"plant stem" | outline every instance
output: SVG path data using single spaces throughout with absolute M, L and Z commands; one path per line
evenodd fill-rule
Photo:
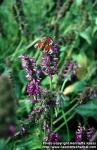
M 70 138 L 69 130 L 66 118 L 64 111 L 62 110 L 63 117 L 65 122 L 66 122 L 66 126 L 68 138 L 68 142 Z
M 52 91 L 52 79 L 50 77 L 50 91 Z
M 75 104 L 70 110 L 65 113 L 64 114 L 64 110 L 60 111 L 62 112 L 62 116 L 60 117 L 54 122 L 52 123 L 54 124 L 60 120 L 62 118 L 64 118 L 64 120 L 63 124 L 60 125 L 59 128 L 55 129 L 58 131 L 64 124 L 65 122 L 66 126 L 68 138 L 68 142 L 70 138 L 70 137 L 68 123 L 67 125 L 68 120 L 66 120 L 66 116 L 69 112 L 73 110 L 77 104 Z M 68 78 L 66 78 L 63 83 L 61 88 L 61 92 L 63 92 L 64 88 L 65 85 L 68 80 Z M 68 119 L 69 119 L 69 118 L 68 117 Z
M 34 58 L 35 56 L 35 60 L 37 60 L 40 55 L 40 49 L 38 49 L 37 52 L 36 51 Z
M 51 130 L 53 130 L 53 109 L 51 107 Z M 50 77 L 50 92 L 52 89 L 52 79 Z
M 68 80 L 68 78 L 66 78 L 63 83 L 61 88 L 61 92 L 63 92 L 64 88 L 65 85 Z
M 54 130 L 54 132 L 56 132 L 60 130 L 66 123 L 74 117 L 75 113 L 75 111 L 67 120 L 67 121 L 62 123 L 59 127 Z
M 21 38 L 20 42 L 12 56 L 11 60 L 15 60 L 14 59 L 16 56 L 20 48 L 23 43 L 23 38 Z
M 53 132 L 53 111 L 51 107 L 51 129 Z
M 75 109 L 78 104 L 77 102 L 74 106 L 65 113 L 65 116 L 69 114 L 73 109 Z M 64 115 L 61 116 L 52 123 L 55 124 L 64 117 L 62 116 Z

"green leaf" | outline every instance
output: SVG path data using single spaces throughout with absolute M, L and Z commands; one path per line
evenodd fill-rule
M 70 101 L 69 97 L 65 96 L 61 96 L 62 99 L 61 108 L 63 108 L 63 109 L 69 106 L 70 102 Z
M 87 117 L 92 117 L 97 120 L 97 99 L 95 100 L 93 100 L 89 102 L 86 104 L 81 105 L 77 107 L 75 111 L 81 115 Z
M 48 75 L 42 82 L 41 84 L 44 86 L 49 85 L 50 85 L 50 77 Z M 56 81 L 58 77 L 55 73 L 55 75 L 53 75 L 52 84 L 56 84 Z
M 42 144 L 42 140 L 40 136 L 37 134 L 40 134 L 40 129 L 36 127 L 34 129 L 33 127 L 30 131 L 30 135 L 28 135 L 25 137 L 24 137 L 20 140 L 16 141 L 15 145 L 15 149 L 18 148 L 20 148 L 20 150 L 22 149 L 25 150 L 25 146 L 27 149 L 34 150 L 41 149 Z
M 31 108 L 31 104 L 29 100 L 30 99 L 21 99 L 23 100 L 19 100 L 20 106 L 19 108 L 18 106 L 17 112 L 21 114 L 21 113 L 25 112 L 25 111 L 29 113 Z
M 22 70 L 18 73 L 20 81 L 24 84 L 27 84 L 27 80 L 25 76 L 25 72 L 26 71 Z
M 83 0 L 76 0 L 76 5 L 79 6 L 81 5 L 82 1 Z
M 88 28 L 86 30 L 80 33 L 80 36 L 87 41 L 87 42 L 90 46 L 92 42 L 91 34 L 91 30 L 92 29 Z
M 97 25 L 95 26 L 94 26 L 92 34 L 93 36 L 97 31 Z
M 5 150 L 10 150 L 10 149 L 7 144 L 6 141 L 7 140 L 1 139 L 0 140 L 0 150 L 7 149 Z
M 81 81 L 79 81 L 65 88 L 64 93 L 66 95 L 70 93 L 76 93 L 82 91 L 86 85 L 85 81 L 83 80 Z

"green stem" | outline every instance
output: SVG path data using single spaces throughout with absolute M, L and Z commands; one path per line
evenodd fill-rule
M 4 149 L 6 149 L 6 147 L 12 138 L 11 137 L 7 137 L 9 138 L 5 141 L 3 148 Z
M 51 129 L 53 132 L 53 111 L 51 107 Z
M 52 79 L 50 77 L 50 91 L 52 91 Z
M 67 130 L 68 142 L 70 138 L 69 130 L 66 118 L 64 111 L 62 110 L 63 117 L 65 122 L 66 122 L 66 128 Z
M 70 105 L 76 101 L 78 100 L 76 99 L 72 99 L 74 100 L 70 101 L 69 105 Z M 62 112 L 62 110 L 59 110 L 59 107 L 57 113 L 58 111 L 58 114 Z M 62 97 L 64 96 L 60 96 Z M 64 99 L 65 98 L 63 98 L 63 99 Z M 61 115 L 61 117 L 62 117 L 62 116 Z
M 25 49 L 29 50 L 28 49 L 30 48 L 41 39 L 39 38 L 38 38 L 33 41 L 28 45 L 27 45 Z
M 74 106 L 65 113 L 65 116 L 69 114 L 74 108 L 75 110 L 75 108 L 78 104 L 77 102 Z M 55 124 L 63 118 L 63 115 L 61 116 L 52 123 Z
M 40 55 L 40 50 L 39 48 L 35 54 L 35 60 L 37 60 Z
M 68 80 L 68 78 L 66 78 L 63 83 L 61 88 L 61 92 L 63 92 L 64 88 L 65 85 Z
M 13 61 L 16 56 L 20 48 L 23 43 L 23 38 L 21 38 L 20 42 L 15 51 L 13 54 L 11 59 L 12 59 Z
M 51 130 L 53 130 L 53 109 L 51 107 Z M 52 91 L 52 79 L 50 77 L 50 91 Z
M 57 128 L 53 131 L 56 132 L 60 130 L 66 123 L 74 117 L 75 113 L 75 111 L 70 117 Z
M 73 103 L 79 99 L 76 98 L 70 101 L 69 105 Z M 62 94 L 61 96 L 64 101 L 64 96 Z

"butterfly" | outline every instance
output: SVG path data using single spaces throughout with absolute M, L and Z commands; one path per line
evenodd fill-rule
M 43 39 L 38 41 L 36 45 L 37 48 L 43 49 L 43 52 L 50 53 L 54 52 L 52 50 L 53 48 L 54 38 L 48 37 L 46 37 L 44 38 Z

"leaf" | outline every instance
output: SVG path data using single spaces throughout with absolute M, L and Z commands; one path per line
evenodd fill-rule
M 77 78 L 80 79 L 84 79 L 87 73 L 87 68 L 83 67 L 81 67 L 77 69 Z
M 58 115 L 58 111 L 56 107 L 54 109 L 55 113 L 55 117 L 59 116 Z
M 76 5 L 79 6 L 80 6 L 83 0 L 76 0 Z
M 74 134 L 71 132 L 69 132 L 69 141 L 68 140 L 68 137 L 66 129 L 64 129 L 64 133 L 62 129 L 60 132 L 61 134 L 62 141 L 69 142 L 70 140 L 72 140 L 73 137 L 74 139 Z
M 92 34 L 93 37 L 94 35 L 97 31 L 97 25 L 95 26 L 94 26 Z
M 5 65 L 2 63 L 0 63 L 0 74 L 4 72 L 5 68 Z
M 5 144 L 5 141 L 2 139 L 0 139 L 0 149 L 3 149 Z
M 9 150 L 8 144 L 6 144 L 6 140 L 2 139 L 0 139 L 0 150 L 7 149 L 5 150 Z
M 22 99 L 20 100 L 19 101 L 20 107 L 18 107 L 17 112 L 21 114 L 24 112 L 28 112 L 29 113 L 31 108 L 31 104 L 29 100 L 30 99 Z
M 76 93 L 83 90 L 86 84 L 85 81 L 79 81 L 65 88 L 64 93 L 66 95 L 72 93 Z
M 25 72 L 26 71 L 22 70 L 18 73 L 20 81 L 24 84 L 27 84 L 27 80 L 25 76 Z
M 87 28 L 86 30 L 80 33 L 80 36 L 87 41 L 87 42 L 90 46 L 92 42 L 91 36 L 91 33 L 90 28 Z
M 74 61 L 75 59 L 78 63 L 78 65 L 79 63 L 81 67 L 87 67 L 88 63 L 88 59 L 85 53 L 83 52 L 80 53 L 76 55 L 77 54 L 73 55 Z
M 70 102 L 70 101 L 69 97 L 65 96 L 61 96 L 62 100 L 61 107 L 63 109 L 69 106 Z
M 42 82 L 41 84 L 44 86 L 50 85 L 50 77 L 48 75 Z M 53 75 L 52 84 L 56 84 L 56 81 L 58 77 L 55 73 L 55 75 Z
M 94 100 L 91 101 L 86 104 L 78 106 L 75 110 L 76 112 L 83 116 L 88 117 L 92 117 L 97 120 L 97 98 L 96 100 L 92 101 Z
M 22 137 L 22 140 L 20 141 L 16 141 L 15 146 L 16 144 L 15 149 L 18 148 L 20 148 L 20 150 L 23 148 L 23 150 L 24 150 L 25 147 L 27 147 L 27 149 L 34 150 L 41 149 L 42 144 L 42 140 L 38 134 L 39 131 L 40 133 L 40 129 L 36 127 L 34 128 L 32 128 L 30 132 L 30 135 L 25 136 L 27 137 Z

